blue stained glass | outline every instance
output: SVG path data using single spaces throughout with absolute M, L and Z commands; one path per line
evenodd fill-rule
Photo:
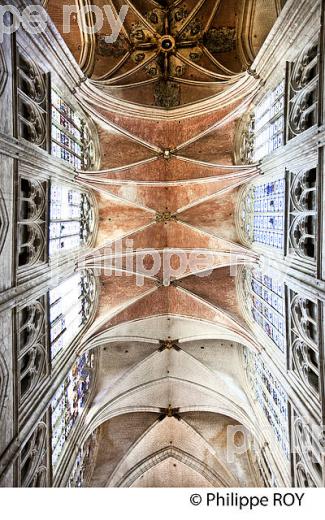
M 262 359 L 260 355 L 254 354 L 245 349 L 246 368 L 248 378 L 252 391 L 272 428 L 274 434 L 278 441 L 280 447 L 288 459 L 290 455 L 289 440 L 288 411 L 288 397 L 282 386 Z
M 255 187 L 254 192 L 254 227 L 253 238 L 255 242 L 279 249 L 283 249 L 284 245 L 284 218 L 285 198 L 284 181 L 280 180 L 274 182 L 270 182 L 263 185 Z
M 70 433 L 77 420 L 80 416 L 85 406 L 89 392 L 91 381 L 91 369 L 93 366 L 93 354 L 86 353 L 77 360 L 67 375 L 64 382 L 60 386 L 51 401 L 52 437 L 52 465 L 56 467 Z
M 252 290 L 252 314 L 255 322 L 262 327 L 265 332 L 280 350 L 284 352 L 285 341 L 284 298 L 284 288 L 283 284 L 271 278 L 270 276 L 264 275 L 256 268 L 252 274 L 252 280 L 251 284 Z
M 69 163 L 75 168 L 80 169 L 83 165 L 83 122 L 70 106 L 53 90 L 52 91 L 52 155 Z

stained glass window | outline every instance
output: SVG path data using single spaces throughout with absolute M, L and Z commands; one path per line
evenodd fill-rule
M 252 273 L 251 281 L 252 301 L 252 313 L 254 320 L 272 340 L 277 347 L 283 352 L 285 351 L 286 341 L 285 316 L 285 291 L 283 283 L 263 273 L 256 268 Z
M 75 249 L 86 244 L 91 232 L 93 224 L 93 218 L 91 205 L 88 196 L 84 193 L 78 190 L 65 185 L 55 183 L 51 185 L 50 206 L 49 252 L 50 256 L 63 250 L 68 250 Z
M 84 166 L 83 147 L 84 135 L 84 123 L 78 114 L 73 110 L 71 106 L 66 103 L 55 90 L 52 90 L 52 155 L 67 162 L 75 168 L 80 169 Z
M 91 311 L 95 288 L 91 276 L 86 273 L 79 272 L 74 275 L 49 292 L 50 324 L 51 357 L 53 359 L 65 348 L 69 346 L 72 341 L 77 335 L 88 319 Z
M 68 438 L 71 431 L 77 420 L 83 412 L 91 384 L 91 377 L 94 360 L 94 354 L 85 353 L 75 363 L 63 382 L 59 387 L 51 401 L 52 423 L 52 464 L 54 468 L 56 467 L 60 456 L 64 448 L 65 443 Z
M 268 93 L 256 107 L 254 112 L 255 120 L 255 146 L 254 159 L 257 161 L 261 159 L 284 144 L 284 101 L 285 83 L 283 80 L 274 90 Z
M 288 398 L 286 393 L 277 379 L 262 359 L 260 355 L 254 354 L 245 349 L 245 356 L 248 379 L 254 394 L 254 399 L 256 399 L 263 411 L 285 456 L 289 458 L 290 453 L 289 442 L 288 419 Z
M 255 242 L 279 249 L 284 250 L 285 212 L 285 178 L 255 186 L 253 196 L 254 211 L 253 232 L 253 239 Z
M 95 431 L 87 440 L 84 444 L 79 450 L 71 473 L 68 482 L 67 487 L 76 487 L 80 488 L 86 483 L 88 479 L 91 474 L 92 466 L 94 460 L 94 456 L 96 452 L 97 438 L 97 431 Z

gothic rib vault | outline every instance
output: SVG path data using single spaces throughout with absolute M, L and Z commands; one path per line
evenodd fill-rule
M 47 6 L 49 13 L 58 26 L 75 57 L 93 84 L 109 95 L 144 106 L 154 106 L 170 109 L 212 97 L 222 91 L 225 84 L 232 84 L 250 66 L 281 10 L 281 0 L 261 4 L 247 0 L 207 0 L 167 1 L 142 0 L 130 1 L 112 0 L 108 2 L 100 0 L 91 3 L 100 11 L 107 5 L 116 17 L 126 5 L 128 9 L 121 31 L 115 43 L 107 43 L 105 38 L 110 35 L 111 30 L 107 20 L 96 34 L 86 35 L 79 30 L 76 15 L 72 21 L 69 34 L 62 22 L 62 3 L 49 0 Z M 86 10 L 82 20 L 83 26 L 92 26 L 95 21 Z M 88 7 L 90 2 L 83 0 L 80 5 Z
M 108 23 L 94 35 L 82 33 L 71 13 L 72 33 L 63 31 L 63 2 L 43 1 L 52 17 L 43 32 L 33 35 L 22 25 L 0 45 L 0 487 L 161 486 L 218 486 L 323 487 L 325 483 L 325 407 L 324 314 L 325 296 L 324 229 L 325 79 L 325 0 L 239 0 L 127 1 L 128 12 L 118 41 L 107 43 Z M 77 0 L 82 28 L 96 21 L 87 10 L 94 9 L 101 19 L 104 1 Z M 3 0 L 22 11 L 32 0 Z M 108 5 L 118 11 L 122 4 L 115 0 Z
M 100 302 L 94 321 L 81 342 L 80 352 L 100 346 L 100 367 L 94 397 L 83 427 L 79 444 L 97 430 L 96 456 L 90 486 L 249 486 L 262 485 L 249 451 L 230 463 L 226 448 L 228 426 L 240 424 L 258 437 L 254 412 L 245 392 L 244 371 L 241 353 L 243 345 L 258 352 L 260 347 L 245 321 L 236 289 L 236 269 L 257 263 L 257 255 L 240 244 L 235 220 L 238 195 L 241 186 L 259 175 L 257 165 L 234 165 L 234 141 L 236 124 L 260 86 L 260 79 L 248 68 L 279 13 L 280 5 L 277 1 L 261 8 L 246 1 L 217 1 L 159 2 L 150 1 L 128 2 L 129 10 L 120 36 L 114 45 L 105 43 L 105 31 L 90 40 L 78 40 L 77 31 L 64 38 L 89 78 L 82 82 L 75 96 L 98 124 L 101 158 L 100 171 L 79 172 L 77 180 L 95 191 L 99 209 L 95 251 L 81 259 L 80 266 L 95 269 L 111 262 L 112 275 L 100 273 Z M 194 253 L 198 258 L 196 270 L 182 269 L 180 256 L 187 261 Z M 48 10 L 58 20 L 59 3 L 48 2 Z M 152 249 L 163 267 L 153 274 Z M 207 273 L 202 257 L 209 255 L 212 271 Z M 167 257 L 171 267 L 171 275 L 163 268 Z M 123 2 L 110 3 L 118 13 Z M 266 23 L 257 26 L 263 15 Z M 138 264 L 139 252 L 144 259 Z
M 121 150 L 123 141 L 130 140 L 121 159 L 110 156 L 106 168 L 115 158 L 118 170 L 101 173 L 79 173 L 79 179 L 86 185 L 95 189 L 99 207 L 99 228 L 96 245 L 99 257 L 91 255 L 83 260 L 83 265 L 92 268 L 98 267 L 98 260 L 113 257 L 113 276 L 101 276 L 100 307 L 93 324 L 83 339 L 84 348 L 101 345 L 101 366 L 96 395 L 86 423 L 85 436 L 104 423 L 101 428 L 98 457 L 100 468 L 94 472 L 94 485 L 136 485 L 147 480 L 153 485 L 178 485 L 194 483 L 200 477 L 186 476 L 188 471 L 198 473 L 213 485 L 256 485 L 256 478 L 246 457 L 238 463 L 240 468 L 219 468 L 220 461 L 226 461 L 225 449 L 217 458 L 208 441 L 212 431 L 219 431 L 218 443 L 223 444 L 227 420 L 243 423 L 251 430 L 255 425 L 250 420 L 249 404 L 239 383 L 240 369 L 230 374 L 224 365 L 228 365 L 231 355 L 235 356 L 233 366 L 241 366 L 237 343 L 259 348 L 243 319 L 237 298 L 235 278 L 231 276 L 229 264 L 253 264 L 257 256 L 239 244 L 234 218 L 238 189 L 243 183 L 257 175 L 256 167 L 233 167 L 230 155 L 234 121 L 219 127 L 220 110 L 207 121 L 201 121 L 199 138 L 185 148 L 182 158 L 161 148 L 156 156 L 151 152 L 152 143 L 147 142 L 147 150 L 135 140 L 116 131 L 114 149 Z M 193 254 L 212 256 L 213 271 L 209 276 L 199 277 L 188 270 L 181 273 L 178 258 L 181 253 L 187 260 Z M 157 274 L 151 275 L 152 257 L 143 253 L 153 248 L 164 266 L 166 255 L 170 255 L 173 272 L 170 280 L 162 267 Z M 215 165 L 207 162 L 211 142 L 221 141 L 228 146 L 229 154 L 214 154 Z M 108 475 L 122 454 L 131 458 L 124 469 L 120 468 L 120 476 Z M 166 121 L 167 134 L 165 144 L 167 150 L 178 144 Z M 137 264 L 138 252 L 143 254 L 147 274 L 141 284 L 141 271 Z M 161 349 L 159 342 L 178 341 L 179 349 Z M 134 160 L 133 150 L 146 153 L 135 166 L 127 166 Z M 184 119 L 176 126 L 178 137 L 185 131 L 188 120 Z M 233 403 L 231 393 L 237 387 L 240 401 Z M 205 271 L 206 266 L 198 261 L 197 272 Z M 131 473 L 125 482 L 122 477 L 127 468 Z M 106 436 L 114 443 L 107 451 Z M 120 441 L 124 431 L 129 432 L 121 445 Z M 212 459 L 202 465 L 210 451 Z M 193 466 L 193 453 L 200 463 Z M 218 347 L 223 353 L 218 364 Z M 150 469 L 152 477 L 142 476 Z M 121 433 L 112 433 L 119 425 Z M 106 148 L 101 138 L 103 156 Z M 205 163 L 197 159 L 204 154 Z M 169 472 L 169 459 L 174 462 Z M 179 465 L 185 465 L 188 469 L 180 470 Z M 242 481 L 236 477 L 243 472 Z M 169 418 L 168 409 L 174 410 Z M 167 419 L 160 422 L 164 413 Z M 215 373 L 221 387 L 215 381 Z
M 325 386 L 324 335 L 325 275 L 324 246 L 325 86 L 325 0 L 75 0 L 79 7 L 102 9 L 108 4 L 116 14 L 125 2 L 129 10 L 116 43 L 104 41 L 110 30 L 106 19 L 98 34 L 82 33 L 72 13 L 70 33 L 62 31 L 64 0 L 42 0 L 51 17 L 46 32 L 33 36 L 21 27 L 0 44 L 0 404 L 0 487 L 12 487 L 202 487 L 325 487 Z M 80 24 L 95 24 L 95 18 L 81 11 Z M 31 0 L 14 0 L 22 10 Z

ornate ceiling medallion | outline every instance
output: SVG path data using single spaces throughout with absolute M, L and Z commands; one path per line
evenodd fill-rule
M 158 213 L 156 215 L 156 222 L 159 223 L 165 223 L 165 224 L 169 222 L 175 221 L 177 220 L 177 216 L 173 214 L 169 211 L 164 211 L 166 212 Z
M 131 89 L 142 82 L 146 82 L 146 93 L 150 99 L 150 104 L 167 109 L 171 109 L 180 106 L 189 95 L 189 88 L 201 87 L 203 83 L 215 83 L 218 79 L 224 80 L 224 69 L 222 63 L 220 67 L 215 55 L 225 52 L 236 51 L 236 28 L 229 26 L 213 26 L 219 19 L 218 14 L 222 6 L 215 6 L 212 13 L 204 2 L 200 1 L 194 8 L 185 3 L 176 2 L 159 4 L 153 9 L 142 12 L 131 3 L 130 16 L 125 20 L 123 32 L 114 44 L 106 43 L 104 34 L 97 36 L 97 55 L 108 58 L 107 63 L 108 68 L 112 67 L 114 74 L 106 73 L 104 60 L 98 68 L 100 74 L 96 79 L 109 79 L 111 86 L 119 86 Z
M 175 46 L 175 40 L 173 36 L 169 35 L 165 35 L 161 37 L 158 43 L 160 51 L 166 53 L 168 53 L 174 50 Z

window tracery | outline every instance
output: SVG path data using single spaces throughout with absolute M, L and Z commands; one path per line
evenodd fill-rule
M 91 202 L 87 194 L 77 189 L 73 189 L 69 186 L 56 183 L 51 184 L 50 211 L 49 250 L 50 256 L 63 250 L 67 251 L 85 245 L 89 242 L 94 226 L 94 214 Z
M 318 303 L 302 296 L 291 290 L 290 293 L 290 369 L 297 374 L 301 382 L 305 385 L 318 397 L 320 389 L 320 370 L 319 347 L 318 307 Z
M 52 432 L 52 464 L 54 468 L 57 466 L 60 456 L 64 449 L 67 440 L 74 425 L 84 410 L 91 385 L 92 379 L 92 372 L 94 365 L 94 353 L 85 353 L 77 360 L 56 392 L 51 402 Z
M 317 123 L 318 89 L 319 72 L 318 55 L 318 41 L 314 41 L 305 48 L 295 63 L 290 63 L 288 69 L 289 96 L 288 119 L 287 138 L 289 140 L 310 128 Z
M 92 470 L 98 441 L 97 440 L 97 431 L 95 431 L 87 440 L 81 448 L 79 449 L 76 460 L 71 473 L 68 483 L 67 487 L 77 488 L 84 487 L 87 483 L 88 480 L 91 475 Z
M 285 199 L 285 182 L 283 178 L 277 180 L 256 186 L 254 190 L 254 241 L 279 249 L 284 249 L 284 221 Z
M 56 90 L 52 89 L 52 155 L 67 162 L 76 169 L 90 169 L 96 161 L 96 152 L 95 147 L 90 130 L 85 120 L 76 112 L 72 106 L 65 101 Z
M 18 356 L 19 386 L 19 398 L 20 404 L 30 397 L 33 392 L 38 385 L 47 375 L 49 371 L 48 362 L 48 358 L 46 326 L 46 315 L 45 298 L 43 297 L 25 306 L 18 312 L 17 319 L 18 343 L 17 347 Z
M 46 219 L 48 188 L 47 182 L 27 177 L 20 177 L 19 184 L 18 224 L 18 269 L 33 267 L 37 264 L 44 263 L 47 259 L 46 246 L 45 248 L 47 234 L 46 231 Z
M 48 458 L 48 428 L 46 423 L 46 419 L 39 423 L 31 436 L 27 441 L 23 447 L 20 454 L 18 463 L 19 465 L 19 487 L 46 487 L 48 484 L 49 473 Z
M 288 396 L 278 380 L 263 360 L 261 355 L 252 353 L 245 349 L 244 354 L 248 380 L 254 396 L 258 403 L 271 427 L 280 447 L 287 458 L 290 456 L 288 418 Z
M 264 246 L 271 247 L 280 251 L 284 249 L 285 215 L 285 193 L 286 189 L 284 177 L 255 185 L 245 192 L 242 198 L 239 217 L 240 221 L 240 228 L 244 234 L 245 242 L 260 244 Z
M 313 168 L 308 170 L 303 170 L 297 173 L 293 172 L 288 172 L 289 182 L 289 215 L 288 254 L 298 257 L 303 260 L 308 264 L 315 265 L 316 259 L 317 216 L 317 169 Z
M 235 137 L 235 143 L 234 147 L 235 161 L 236 164 L 252 164 L 254 161 L 255 133 L 255 121 L 254 114 L 250 113 L 242 117 L 237 126 Z
M 40 68 L 20 47 L 17 47 L 17 71 L 16 75 L 17 79 L 18 115 L 17 124 L 17 128 L 18 136 L 25 139 L 43 149 L 49 150 L 48 114 L 49 78 Z
M 285 81 L 283 80 L 271 91 L 266 94 L 259 104 L 255 108 L 254 113 L 255 125 L 254 123 L 255 141 L 254 161 L 259 161 L 275 150 L 284 145 L 284 120 L 285 88 Z
M 49 296 L 50 334 L 51 354 L 52 361 L 63 349 L 68 347 L 87 322 L 91 314 L 95 298 L 96 290 L 95 280 L 92 274 L 88 272 L 78 272 L 55 288 L 50 291 Z
M 52 89 L 52 155 L 68 162 L 74 167 L 80 170 L 83 162 L 82 154 L 83 154 L 82 144 L 83 134 L 83 122 L 77 113 L 58 95 L 56 91 Z
M 302 418 L 294 408 L 292 414 L 293 463 L 294 485 L 298 487 L 324 487 L 324 449 L 321 444 L 319 438 L 320 434 L 319 429 L 314 422 L 313 424 L 305 418 Z
M 66 185 L 53 182 L 49 190 L 47 181 L 32 179 L 26 175 L 20 177 L 18 199 L 18 243 L 17 264 L 20 271 L 32 268 L 48 261 L 48 257 L 63 251 L 75 249 L 89 244 L 94 230 L 95 218 L 93 203 L 89 195 L 81 190 Z M 48 226 L 48 211 L 50 221 Z M 47 239 L 50 243 L 47 248 Z
M 280 351 L 284 353 L 286 346 L 285 309 L 285 288 L 282 282 L 264 273 L 260 269 L 255 269 L 251 271 L 246 271 L 246 292 L 250 306 L 250 311 L 253 319 L 273 342 Z

